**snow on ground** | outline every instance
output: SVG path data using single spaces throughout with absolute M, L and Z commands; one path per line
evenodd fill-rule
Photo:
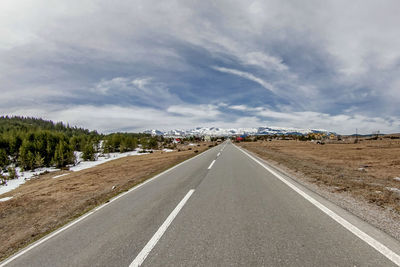
M 190 144 L 187 145 L 189 146 L 197 146 L 197 144 L 190 143 Z
M 400 177 L 396 177 L 392 179 L 395 179 L 393 180 L 400 181 Z
M 386 187 L 386 189 L 395 193 L 399 195 L 400 195 L 400 189 L 393 187 Z
M 65 174 L 57 175 L 51 178 L 59 178 L 67 175 L 70 173 L 63 173 Z
M 21 172 L 21 170 L 18 166 L 16 169 L 17 176 L 18 174 L 18 179 L 14 179 L 10 180 L 7 181 L 6 185 L 1 185 L 0 188 L 0 195 L 10 191 L 18 187 L 22 184 L 27 180 L 31 179 L 33 176 L 38 175 L 47 171 L 50 172 L 58 171 L 60 170 L 53 167 L 49 168 L 40 168 L 36 169 L 33 171 L 27 171 Z
M 77 164 L 76 165 L 69 168 L 70 171 L 78 171 L 93 167 L 106 162 L 120 158 L 128 156 L 143 155 L 149 153 L 139 153 L 140 149 L 136 149 L 138 150 L 122 153 L 110 153 L 102 155 L 97 155 L 97 160 L 95 161 L 83 161 L 82 158 L 82 152 L 75 152 L 76 160 Z
M 120 153 L 97 154 L 97 161 L 83 161 L 82 156 L 82 152 L 75 151 L 76 161 L 75 166 L 70 166 L 69 171 L 78 171 L 90 168 L 109 161 L 124 157 L 142 155 L 149 154 L 148 152 L 144 153 L 139 153 L 143 149 L 137 149 L 131 152 Z M 27 180 L 31 179 L 34 175 L 38 175 L 46 171 L 51 172 L 57 171 L 61 170 L 53 167 L 49 168 L 39 168 L 32 171 L 27 171 L 21 172 L 20 168 L 17 166 L 16 171 L 19 179 L 8 180 L 6 185 L 0 185 L 0 195 L 10 191 L 16 188 L 22 184 Z M 65 174 L 58 175 L 52 178 L 58 178 L 66 175 L 69 173 Z M 171 152 L 174 150 L 166 149 L 165 152 Z
M 14 197 L 3 197 L 5 198 L 0 198 L 0 202 L 4 202 L 9 200 L 13 198 Z
M 173 152 L 175 150 L 169 149 L 164 148 L 163 151 L 166 152 Z

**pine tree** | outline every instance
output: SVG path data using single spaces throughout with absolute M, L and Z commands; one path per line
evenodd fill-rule
M 9 167 L 8 170 L 8 175 L 9 173 L 8 179 L 17 179 L 18 177 L 16 170 L 14 167 Z
M 54 155 L 53 160 L 54 165 L 58 168 L 63 167 L 74 162 L 74 156 L 73 152 L 69 146 L 64 140 L 60 140 L 56 147 Z
M 43 158 L 39 152 L 36 152 L 34 158 L 34 164 L 35 168 L 38 168 L 43 166 L 44 164 L 44 156 Z
M 129 151 L 128 143 L 125 137 L 124 139 L 122 139 L 119 146 L 119 150 L 121 153 Z
M 9 164 L 9 160 L 5 149 L 0 149 L 0 168 L 3 169 Z
M 93 144 L 94 143 L 88 142 L 87 141 L 86 146 L 85 144 L 83 152 L 82 157 L 85 161 L 91 161 L 95 160 L 95 150 Z
M 157 139 L 153 138 L 151 138 L 147 141 L 146 148 L 151 149 L 157 149 L 158 147 L 158 143 Z
M 34 156 L 32 152 L 31 151 L 32 146 L 30 142 L 26 139 L 25 139 L 22 144 L 19 150 L 19 160 L 18 158 L 19 163 L 24 170 L 29 170 L 33 169 L 34 164 Z

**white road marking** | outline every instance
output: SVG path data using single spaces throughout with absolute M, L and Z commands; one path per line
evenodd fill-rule
M 130 267 L 133 267 L 140 266 L 144 261 L 154 247 L 163 235 L 167 229 L 179 212 L 183 207 L 195 190 L 191 189 L 171 213 L 160 227 L 153 236 L 148 242 L 142 250 L 136 257 L 132 263 L 131 262 Z
M 219 152 L 217 155 L 217 157 L 219 157 L 221 153 Z
M 53 237 L 62 232 L 66 230 L 94 213 L 108 205 L 114 201 L 120 198 L 133 191 L 138 189 L 148 183 L 163 175 L 185 163 L 186 163 L 198 157 L 211 150 L 207 150 L 197 155 L 178 164 L 149 179 L 144 182 L 133 187 L 127 191 L 118 195 L 107 202 L 99 206 L 66 225 L 63 227 L 48 235 L 29 246 L 2 262 L 0 262 L 0 267 L 2 267 L 36 247 Z
M 208 169 L 211 169 L 213 165 L 215 162 L 215 161 L 214 159 L 210 165 L 209 165 Z
M 237 148 L 260 165 L 275 176 L 280 180 L 291 188 L 318 208 L 341 225 L 375 249 L 387 258 L 400 267 L 400 256 L 387 247 L 352 224 L 343 218 L 339 215 L 328 208 L 314 198 L 309 195 L 301 189 L 282 176 L 271 168 L 265 165 L 254 157 L 240 148 L 235 146 Z

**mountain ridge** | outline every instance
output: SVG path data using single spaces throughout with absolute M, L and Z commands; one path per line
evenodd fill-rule
M 276 127 L 260 126 L 262 127 L 244 128 L 231 128 L 209 127 L 198 127 L 190 129 L 176 129 L 165 131 L 154 129 L 144 131 L 144 133 L 153 135 L 166 136 L 208 136 L 223 136 L 246 135 L 290 135 L 305 135 L 311 133 L 325 133 L 327 134 L 334 133 L 323 129 L 304 129 L 296 128 Z

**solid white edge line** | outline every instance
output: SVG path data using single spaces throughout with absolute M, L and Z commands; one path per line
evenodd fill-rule
M 139 184 L 131 188 L 127 191 L 120 194 L 111 199 L 107 202 L 97 207 L 73 221 L 72 221 L 66 225 L 44 237 L 36 241 L 32 244 L 25 248 L 24 248 L 15 254 L 1 262 L 0 263 L 0 267 L 3 267 L 12 261 L 26 253 L 36 247 L 58 234 L 66 230 L 99 210 L 103 208 L 114 201 L 131 192 L 139 188 L 161 176 L 178 167 L 183 164 L 188 162 L 198 157 L 211 150 L 209 149 L 205 151 L 174 166 Z
M 339 215 L 328 208 L 314 198 L 309 195 L 301 189 L 283 177 L 275 171 L 269 167 L 264 165 L 264 164 L 248 153 L 235 145 L 236 149 L 237 148 L 264 168 L 288 186 L 310 202 L 326 214 L 348 230 L 379 252 L 394 263 L 400 267 L 400 256 L 387 247 L 381 243 L 358 228 L 354 225 L 343 218 Z
M 167 229 L 179 212 L 183 207 L 195 190 L 191 189 L 179 203 L 156 232 L 141 251 L 132 262 L 129 266 L 130 267 L 136 267 L 141 265 L 163 235 Z
M 209 166 L 208 169 L 211 169 L 212 167 L 215 162 L 215 160 L 213 160 Z

